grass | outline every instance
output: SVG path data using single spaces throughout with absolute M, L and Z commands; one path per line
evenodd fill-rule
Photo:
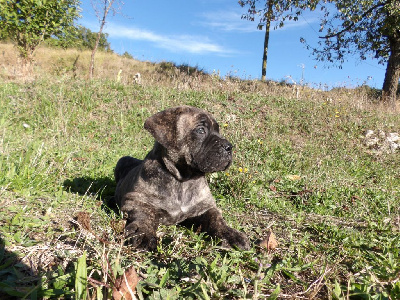
M 43 48 L 38 52 L 35 77 L 23 80 L 9 70 L 13 60 L 3 64 L 0 86 L 0 292 L 1 298 L 93 298 L 110 297 L 117 276 L 133 265 L 140 278 L 136 293 L 139 299 L 311 299 L 400 299 L 400 153 L 380 153 L 364 146 L 364 132 L 369 129 L 400 133 L 400 116 L 397 110 L 376 104 L 365 88 L 324 92 L 303 88 L 298 91 L 292 86 L 227 78 L 223 80 L 213 75 L 179 72 L 168 64 L 168 68 L 115 56 L 108 65 L 98 62 L 97 80 L 84 81 L 85 64 L 73 68 L 75 54 L 83 60 L 86 54 L 70 50 L 62 52 Z M 138 252 L 123 245 L 121 216 L 108 208 L 106 204 L 114 192 L 113 169 L 119 157 L 126 155 L 143 156 L 152 148 L 153 139 L 143 128 L 144 119 L 161 109 L 182 104 L 195 105 L 213 113 L 221 126 L 222 133 L 235 145 L 234 164 L 227 171 L 209 175 L 211 189 L 229 224 L 247 233 L 254 245 L 248 252 L 224 249 L 200 234 L 175 226 L 158 228 L 160 242 L 156 253 Z M 264 238 L 272 228 L 280 245 L 273 251 L 263 251 L 255 242 Z M 135 85 L 126 77 L 116 76 L 121 68 L 122 75 L 141 71 L 143 84 Z M 4 57 L 11 57 L 9 45 L 1 45 Z M 64 66 L 64 72 L 53 71 Z

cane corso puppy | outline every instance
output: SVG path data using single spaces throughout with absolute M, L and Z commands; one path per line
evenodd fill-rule
M 206 232 L 211 236 L 221 239 L 222 243 L 244 249 L 250 248 L 246 235 L 228 226 L 222 216 L 211 193 L 205 177 L 206 173 L 226 170 L 230 166 L 232 159 L 232 144 L 219 134 L 219 126 L 215 119 L 208 113 L 198 108 L 187 106 L 180 106 L 160 112 L 150 117 L 145 121 L 144 128 L 150 132 L 155 139 L 154 147 L 143 160 L 127 156 L 120 159 L 115 167 L 115 179 L 117 183 L 115 198 L 117 204 L 127 219 L 125 233 L 128 243 L 140 249 L 155 250 L 157 245 L 156 231 L 159 224 L 169 225 L 178 224 Z

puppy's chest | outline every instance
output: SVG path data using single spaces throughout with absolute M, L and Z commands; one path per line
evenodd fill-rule
M 178 223 L 188 218 L 197 216 L 202 214 L 206 211 L 215 206 L 215 201 L 214 201 L 208 186 L 202 182 L 198 184 L 191 182 L 185 182 L 166 193 L 169 194 L 163 202 L 161 208 L 165 213 L 161 217 L 161 223 L 168 225 Z

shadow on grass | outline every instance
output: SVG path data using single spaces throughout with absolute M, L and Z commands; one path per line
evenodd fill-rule
M 81 195 L 91 195 L 96 197 L 96 199 L 101 200 L 105 206 L 115 211 L 117 208 L 114 202 L 114 196 L 116 185 L 115 181 L 107 177 L 94 178 L 88 177 L 77 177 L 79 178 L 67 179 L 64 181 L 64 185 L 65 189 L 69 192 L 77 193 Z
M 21 258 L 15 253 L 6 249 L 5 246 L 5 242 L 0 235 L 0 299 L 4 300 L 13 299 L 19 299 L 29 297 L 32 299 L 36 299 L 38 290 L 39 278 L 29 266 L 21 262 Z

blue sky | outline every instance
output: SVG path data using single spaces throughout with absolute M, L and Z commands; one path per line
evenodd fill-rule
M 247 78 L 260 78 L 264 37 L 264 31 L 257 30 L 257 23 L 241 19 L 241 15 L 246 12 L 246 8 L 241 8 L 236 0 L 177 0 L 173 1 L 151 0 L 144 1 L 132 0 L 125 0 L 119 14 L 109 14 L 104 32 L 108 33 L 112 50 L 121 54 L 127 51 L 136 59 L 155 62 L 170 61 L 181 64 L 197 65 L 208 73 L 217 72 L 222 76 L 231 75 Z M 325 85 L 329 87 L 341 86 L 352 87 L 366 83 L 373 87 L 382 88 L 386 65 L 378 65 L 377 60 L 360 61 L 356 55 L 348 58 L 342 69 L 314 60 L 310 53 L 300 41 L 300 37 L 304 37 L 312 46 L 317 44 L 319 23 L 317 13 L 305 13 L 297 22 L 286 23 L 284 27 L 271 32 L 269 44 L 267 78 L 278 81 L 283 80 L 300 83 L 301 79 L 314 87 Z M 78 22 L 93 31 L 99 31 L 99 23 L 90 0 L 82 0 L 82 17 Z

